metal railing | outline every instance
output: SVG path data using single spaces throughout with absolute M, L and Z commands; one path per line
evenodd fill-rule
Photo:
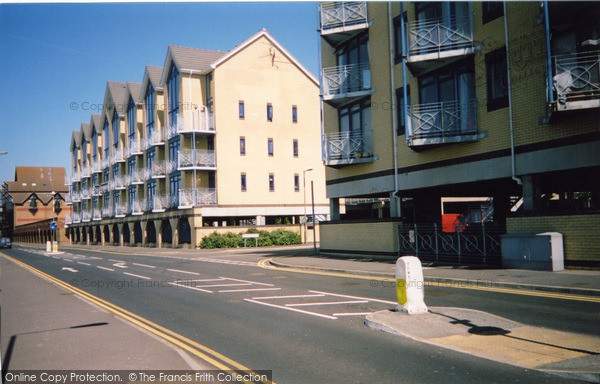
M 592 53 L 579 53 L 563 55 L 557 55 L 552 58 L 554 68 L 553 87 L 557 96 L 557 101 L 559 105 L 566 105 L 567 102 L 588 102 L 591 100 L 600 100 L 600 51 Z M 599 106 L 598 102 L 590 105 L 593 106 Z
M 140 199 L 138 200 L 134 200 L 131 204 L 131 214 L 134 215 L 142 215 L 147 207 L 147 203 L 145 199 Z
M 443 18 L 421 21 L 414 21 L 406 24 L 408 52 L 409 57 L 414 56 L 468 48 L 473 48 L 473 33 L 470 14 L 462 17 Z
M 176 129 L 178 134 L 191 133 L 215 133 L 214 114 L 208 111 L 207 107 L 201 106 L 192 116 L 180 117 L 178 119 Z
M 81 215 L 79 213 L 75 212 L 72 215 L 72 223 L 76 224 L 81 222 Z
M 113 152 L 110 156 L 110 163 L 113 164 L 121 162 L 125 162 L 126 160 L 123 149 L 119 147 L 120 148 L 114 149 L 113 148 Z
M 100 162 L 98 161 L 96 161 L 91 164 L 91 170 L 92 174 L 102 173 L 102 167 Z
M 71 196 L 72 203 L 76 203 L 81 202 L 81 194 L 78 192 L 73 192 L 69 195 Z
M 131 142 L 130 142 L 128 147 L 125 150 L 125 157 L 127 158 L 138 155 L 143 155 L 142 145 L 140 140 L 135 140 Z
M 149 146 L 159 145 L 164 144 L 165 138 L 165 130 L 156 128 L 154 130 L 148 139 Z
M 168 197 L 164 195 L 154 195 L 152 201 L 153 205 L 152 207 L 152 211 L 155 212 L 160 212 L 166 210 L 168 207 Z
M 102 158 L 101 163 L 101 168 L 103 169 L 107 168 L 111 165 L 109 159 L 110 158 Z
M 150 171 L 149 177 L 153 178 L 162 178 L 166 177 L 168 165 L 168 162 L 164 160 L 160 161 L 154 161 L 149 171 Z
M 399 255 L 415 255 L 424 262 L 457 265 L 499 265 L 501 261 L 501 245 L 500 236 L 507 232 L 504 227 L 483 223 L 464 227 L 454 232 L 445 232 L 440 224 L 435 223 L 431 224 L 401 224 L 398 228 Z
M 170 195 L 168 198 L 168 207 L 171 208 L 177 208 L 179 205 L 179 194 L 174 194 L 176 195 Z
M 145 180 L 145 170 L 143 169 L 135 169 L 131 174 L 127 176 L 127 183 L 130 185 L 136 185 L 143 184 Z
M 73 173 L 71 177 L 71 183 L 76 182 L 80 182 L 82 177 L 82 176 L 80 171 L 77 171 Z
M 98 221 L 102 219 L 101 211 L 100 210 L 96 208 L 97 209 L 92 209 L 92 220 L 94 221 Z
M 128 184 L 125 176 L 118 176 L 108 181 L 108 189 L 110 190 L 114 190 L 125 189 Z
M 80 191 L 80 196 L 82 200 L 87 200 L 91 199 L 92 192 L 89 188 L 85 188 Z
M 343 132 L 339 133 L 329 133 L 325 134 L 324 139 L 325 153 L 326 161 L 340 160 L 344 161 L 344 160 L 348 161 L 357 159 L 374 157 L 373 156 L 370 140 L 367 142 L 365 133 L 355 132 Z M 370 130 L 368 134 L 370 135 Z
M 127 205 L 123 203 L 117 203 L 119 204 L 115 204 L 115 217 L 122 217 L 126 216 L 128 209 Z
M 70 205 L 74 202 L 73 201 L 72 198 L 71 193 L 69 193 L 64 196 L 65 200 L 65 204 Z
M 408 106 L 409 122 L 409 136 L 413 139 L 427 139 L 453 137 L 464 135 L 473 135 L 477 133 L 476 100 L 470 100 L 463 102 L 457 102 L 457 101 L 423 104 L 412 106 Z
M 72 219 L 73 220 L 71 215 L 65 215 L 65 219 L 64 217 L 65 223 L 67 225 L 71 224 L 73 223 Z
M 113 209 L 111 208 L 107 208 L 105 207 L 101 209 L 101 213 L 103 218 L 108 218 L 114 216 Z
M 367 2 L 328 2 L 326 3 L 320 3 L 319 7 L 320 19 L 320 25 L 321 31 L 325 31 L 336 28 L 344 28 L 365 23 L 368 21 L 368 11 Z
M 83 165 L 81 171 L 81 177 L 83 178 L 87 178 L 91 177 L 91 170 L 89 165 Z
M 190 188 L 192 189 L 179 189 L 179 201 L 178 205 L 180 209 L 183 208 L 189 208 L 197 206 L 208 205 L 212 205 L 216 204 L 216 188 L 195 188 L 197 189 Z
M 354 92 L 371 91 L 371 83 L 370 64 L 367 62 L 358 64 L 345 65 L 333 67 L 323 68 L 322 73 L 322 92 L 323 96 L 330 96 L 341 95 Z
M 90 222 L 92 217 L 91 212 L 86 210 L 81 212 L 81 218 L 82 222 Z
M 215 150 L 198 149 L 194 150 L 186 149 L 181 149 L 178 154 L 178 169 L 190 169 L 213 168 L 216 166 L 215 161 Z

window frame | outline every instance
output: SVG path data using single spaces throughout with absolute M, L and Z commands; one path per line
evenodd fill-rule
M 507 60 L 506 47 L 502 47 L 486 54 L 485 55 L 486 77 L 487 112 L 509 107 L 508 106 L 509 102 L 508 98 L 509 96 L 508 83 Z M 493 95 L 494 91 L 491 86 L 497 87 L 496 81 L 498 81 L 496 74 L 496 66 L 502 63 L 504 61 L 504 78 L 506 91 L 504 95 L 498 97 Z
M 293 124 L 297 124 L 298 122 L 298 109 L 297 105 L 292 105 L 292 122 Z
M 247 192 L 247 176 L 246 172 L 241 172 L 240 177 L 240 184 L 241 192 Z
M 245 120 L 245 104 L 243 100 L 239 100 L 238 103 L 238 116 L 239 120 Z
M 275 184 L 274 173 L 269 173 L 268 179 L 269 191 L 270 192 L 275 192 Z
M 295 173 L 294 176 L 294 191 L 296 192 L 300 192 L 300 177 L 298 173 Z
M 485 1 L 481 3 L 482 17 L 482 24 L 484 25 L 503 16 L 504 14 L 503 2 L 499 1 Z M 497 7 L 490 7 L 495 6 Z
M 397 114 L 398 121 L 397 122 L 397 136 L 405 136 L 406 132 L 407 121 L 404 112 L 402 100 L 404 97 L 404 87 L 400 87 L 396 89 Z M 407 104 L 409 108 L 411 104 L 410 84 L 406 84 L 407 96 Z M 402 119 L 404 120 L 402 123 Z
M 239 142 L 240 144 L 240 154 L 241 156 L 245 156 L 246 154 L 246 141 L 245 136 L 240 136 Z
M 274 112 L 272 103 L 267 103 L 267 122 L 273 122 L 273 120 Z
M 155 122 L 155 92 L 154 88 L 149 81 L 146 91 L 145 99 L 146 117 L 146 131 L 149 139 L 152 135 L 154 130 Z
M 273 157 L 274 155 L 274 142 L 273 138 L 268 138 L 267 146 L 269 147 L 267 149 L 268 157 Z
M 172 62 L 169 71 L 167 79 L 168 101 L 168 105 L 169 125 L 172 126 L 177 124 L 179 115 L 179 81 L 180 75 L 175 65 Z
M 293 158 L 298 158 L 299 156 L 299 143 L 298 139 L 293 139 Z

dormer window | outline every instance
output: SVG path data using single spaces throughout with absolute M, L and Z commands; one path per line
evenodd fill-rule
M 37 198 L 34 196 L 32 196 L 29 201 L 29 210 L 33 213 L 34 213 L 38 210 L 37 203 Z
M 113 143 L 115 148 L 118 148 L 119 140 L 119 119 L 117 111 L 115 106 L 115 108 L 113 114 L 112 122 L 113 132 Z
M 108 158 L 110 142 L 109 144 L 109 124 L 107 119 L 105 118 L 103 130 L 104 134 L 104 154 L 105 158 Z
M 133 148 L 133 144 L 135 139 L 135 104 L 133 98 L 130 98 L 127 109 L 127 113 L 129 133 L 129 149 Z
M 169 73 L 167 81 L 168 96 L 169 116 L 169 124 L 172 126 L 177 124 L 177 120 L 179 111 L 179 88 L 178 83 L 179 77 L 179 73 L 176 67 L 172 63 Z

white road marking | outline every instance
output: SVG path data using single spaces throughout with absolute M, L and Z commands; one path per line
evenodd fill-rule
M 110 261 L 121 263 L 125 263 L 125 261 L 113 259 L 107 259 Z
M 62 270 L 67 270 L 74 273 L 78 272 L 78 270 L 73 268 L 67 267 L 63 267 Z
M 84 262 L 79 261 L 76 263 L 88 266 L 91 266 L 91 264 Z
M 373 312 L 360 312 L 356 313 L 334 313 L 333 316 L 365 316 L 370 314 Z
M 151 280 L 151 278 L 144 276 L 131 273 L 123 272 L 126 276 L 127 275 L 140 278 L 142 279 Z
M 114 271 L 112 272 L 116 271 L 113 269 L 101 266 L 97 266 L 97 268 L 109 271 Z
M 183 284 L 181 284 L 173 282 L 169 282 L 169 284 L 180 287 L 189 289 L 196 290 L 208 293 L 213 293 L 212 291 L 203 289 L 197 288 L 196 287 Z
M 398 304 L 395 302 L 377 299 L 363 297 L 344 295 L 338 294 L 319 291 L 310 290 L 309 292 L 328 295 L 353 299 L 361 300 L 365 300 L 384 303 L 389 304 L 394 304 L 392 305 Z
M 251 281 L 238 279 L 233 278 L 229 278 L 221 277 L 221 278 L 230 280 L 242 282 L 254 284 L 268 286 L 275 286 L 272 284 L 263 283 Z
M 144 264 L 136 263 L 131 263 L 134 265 L 147 268 L 157 268 L 154 266 Z
M 346 304 L 356 304 L 367 303 L 370 301 L 366 300 L 354 300 L 353 301 L 349 301 L 327 302 L 321 302 L 305 303 L 301 303 L 285 304 L 286 307 L 313 306 L 329 305 Z
M 89 256 L 87 256 L 91 259 L 98 260 L 102 260 L 102 259 L 101 257 Z
M 271 307 L 283 309 L 287 310 L 306 314 L 324 318 L 329 319 L 335 320 L 338 318 L 336 317 L 327 315 L 309 311 L 302 310 L 300 309 L 273 304 L 251 299 L 243 299 L 246 301 L 254 303 Z
M 248 286 L 253 284 L 247 283 L 234 283 L 232 284 L 223 284 L 205 285 L 200 285 L 195 287 L 203 288 L 222 287 L 242 286 Z
M 71 262 L 71 263 L 75 261 L 67 259 L 62 259 L 62 260 L 67 262 Z
M 123 264 L 125 264 L 125 262 L 122 262 L 120 263 L 114 263 L 113 266 L 124 269 L 125 269 L 129 268 Z
M 297 295 L 277 296 L 256 297 L 251 298 L 257 300 L 277 299 L 298 298 L 317 297 L 321 297 L 326 296 L 323 294 L 312 294 L 308 295 Z
M 247 289 L 238 289 L 224 290 L 220 290 L 217 292 L 222 293 L 243 292 L 262 291 L 266 291 L 279 290 L 282 288 L 249 288 Z
M 199 275 L 199 273 L 187 271 L 180 270 L 174 269 L 166 269 L 167 271 L 183 273 L 197 275 Z

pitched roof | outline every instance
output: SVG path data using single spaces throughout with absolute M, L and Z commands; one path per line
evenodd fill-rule
M 91 119 L 91 123 L 90 123 L 99 135 L 102 131 L 102 115 L 98 114 L 92 114 Z
M 166 81 L 167 72 L 170 68 L 170 64 L 174 62 L 180 72 L 186 73 L 193 72 L 203 72 L 210 69 L 210 64 L 222 57 L 227 52 L 209 50 L 194 48 L 171 45 L 169 45 L 166 59 L 161 78 L 161 84 L 163 87 Z
M 116 107 L 117 113 L 120 117 L 124 116 L 126 109 L 125 100 L 125 96 L 127 84 L 126 82 L 119 82 L 107 81 L 107 93 L 110 95 L 112 103 L 114 103 L 114 107 Z M 109 109 L 113 107 L 113 105 L 109 105 L 108 108 Z
M 139 102 L 140 97 L 141 93 L 142 85 L 141 83 L 134 83 L 128 82 L 127 84 L 127 88 L 125 96 L 125 100 L 128 105 L 128 96 L 132 96 L 131 97 L 137 105 Z
M 146 70 L 148 77 L 149 81 L 151 82 L 155 89 L 157 89 L 162 88 L 160 84 L 160 82 L 163 70 L 163 67 L 153 66 L 146 66 Z
M 8 181 L 4 183 L 8 186 L 8 191 L 15 200 L 15 194 L 19 192 L 27 193 L 26 199 L 33 192 L 49 192 L 47 193 L 69 190 L 65 185 L 65 178 L 66 172 L 64 167 L 46 167 L 24 166 L 17 166 L 15 169 L 15 181 Z M 19 199 L 23 197 L 19 195 Z
M 88 123 L 82 123 L 81 126 L 81 131 L 83 135 L 83 139 L 86 141 L 87 141 L 91 140 L 92 128 L 92 126 Z
M 82 134 L 81 130 L 75 130 L 77 131 L 73 131 L 72 136 L 70 149 L 72 151 L 74 147 L 80 147 L 82 142 Z

